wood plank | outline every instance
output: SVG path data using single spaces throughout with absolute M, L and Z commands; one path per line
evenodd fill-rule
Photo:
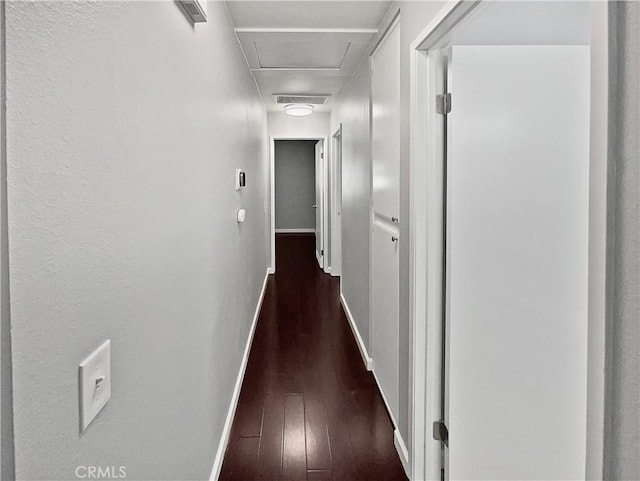
M 329 444 L 327 424 L 323 406 L 319 394 L 310 392 L 304 395 L 305 425 L 306 446 L 307 466 L 308 470 L 330 470 L 332 465 L 331 460 L 331 453 Z
M 255 479 L 257 472 L 257 456 L 260 442 L 260 438 L 254 437 L 238 438 L 229 447 L 232 448 L 232 455 L 225 458 L 219 479 L 219 481 L 246 481 Z M 227 455 L 230 454 L 228 450 Z
M 284 398 L 284 425 L 283 448 L 283 479 L 290 481 L 297 481 L 306 480 L 306 450 L 304 418 L 304 403 L 303 396 L 299 395 L 286 395 Z
M 332 481 L 332 476 L 331 471 L 325 470 L 309 470 L 307 473 L 307 481 Z
M 282 463 L 284 420 L 284 397 L 281 393 L 277 392 L 268 395 L 265 401 L 264 414 L 264 419 L 261 442 L 258 457 L 259 473 L 258 480 L 275 480 L 279 479 L 282 472 Z

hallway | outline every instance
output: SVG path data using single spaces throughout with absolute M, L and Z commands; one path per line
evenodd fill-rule
M 366 371 L 339 300 L 339 279 L 330 277 L 319 269 L 314 256 L 314 235 L 279 235 L 276 242 L 277 274 L 270 277 L 256 330 L 233 426 L 220 477 L 220 481 L 241 480 L 379 480 L 407 480 L 393 444 L 393 428 L 372 374 Z
M 217 481 L 636 480 L 640 481 L 640 80 L 640 1 L 338 0 L 0 1 L 0 481 L 136 480 L 141 481 Z

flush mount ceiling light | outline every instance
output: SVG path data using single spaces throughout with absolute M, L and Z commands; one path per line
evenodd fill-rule
M 291 116 L 298 117 L 306 116 L 312 114 L 314 111 L 314 106 L 310 104 L 289 104 L 284 106 L 285 113 Z

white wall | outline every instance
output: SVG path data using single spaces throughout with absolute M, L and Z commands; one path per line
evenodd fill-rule
M 369 241 L 371 193 L 371 152 L 369 115 L 370 111 L 369 101 L 370 97 L 369 63 L 365 57 L 339 97 L 331 114 L 331 130 L 335 131 L 342 122 L 342 268 L 341 289 L 365 345 L 369 347 L 369 260 L 370 250 Z M 369 356 L 373 352 L 369 348 Z
M 330 114 L 326 112 L 317 112 L 305 117 L 293 117 L 288 115 L 283 112 L 268 112 L 268 128 L 269 136 L 276 137 L 282 137 L 317 138 L 329 136 L 329 122 Z
M 18 479 L 74 479 L 77 465 L 125 466 L 130 479 L 208 479 L 213 463 L 267 264 L 265 203 L 268 171 L 266 113 L 239 47 L 223 2 L 209 2 L 209 23 L 192 26 L 175 2 L 12 2 L 7 4 L 7 151 L 16 470 Z M 112 400 L 84 434 L 78 434 L 77 371 L 79 362 L 108 337 L 112 342 Z M 247 188 L 237 193 L 234 188 L 234 168 L 247 171 Z M 241 205 L 247 209 L 247 222 L 238 226 L 234 214 Z

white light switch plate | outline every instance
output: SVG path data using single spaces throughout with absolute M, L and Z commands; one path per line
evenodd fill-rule
M 107 340 L 82 362 L 79 367 L 79 386 L 80 408 L 80 431 L 83 432 L 110 399 L 111 393 L 110 356 L 110 340 Z

